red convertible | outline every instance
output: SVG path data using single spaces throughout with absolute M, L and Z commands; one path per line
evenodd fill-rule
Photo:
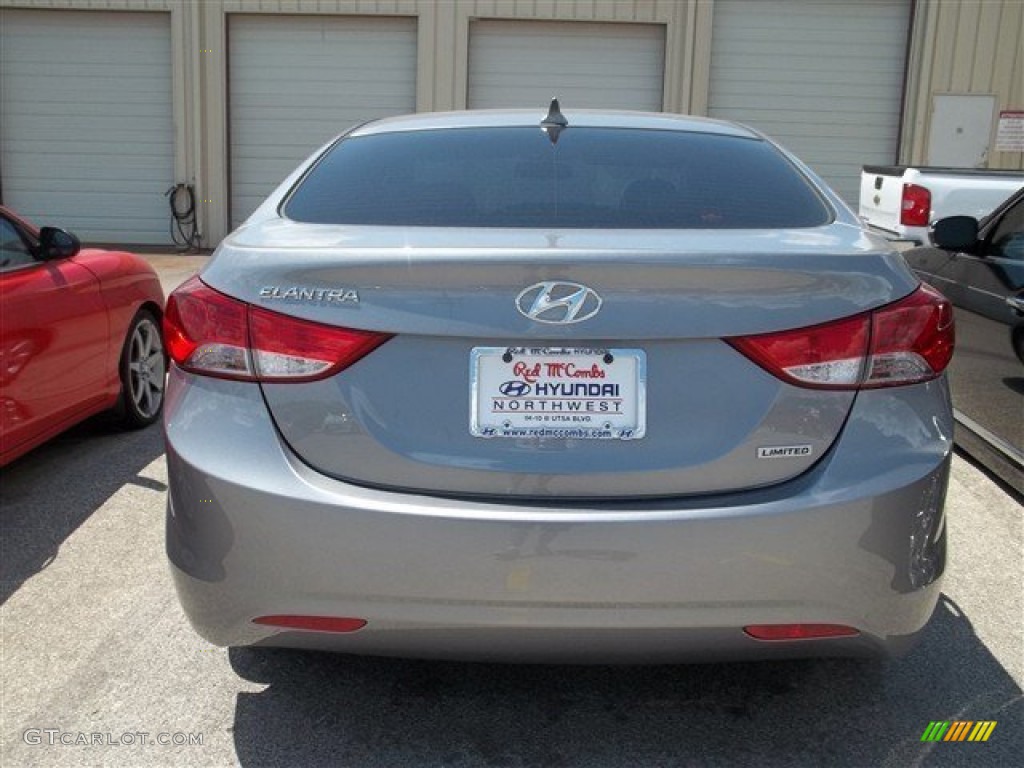
M 53 226 L 39 229 L 0 206 L 0 466 L 5 465 L 45 441 L 90 416 L 111 409 L 126 428 L 140 428 L 156 422 L 162 409 L 166 364 L 160 330 L 164 296 L 156 274 L 145 261 L 128 252 L 82 249 L 77 237 Z

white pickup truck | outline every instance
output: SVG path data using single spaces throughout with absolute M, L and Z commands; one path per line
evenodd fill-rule
M 891 239 L 905 240 L 928 245 L 928 226 L 932 221 L 952 215 L 965 215 L 981 219 L 1024 185 L 1024 171 L 1001 171 L 931 167 L 881 166 L 863 166 L 860 186 L 859 215 L 868 227 Z

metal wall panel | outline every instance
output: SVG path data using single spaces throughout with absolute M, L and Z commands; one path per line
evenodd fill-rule
M 236 227 L 303 158 L 344 130 L 365 120 L 416 111 L 416 20 L 398 17 L 233 15 L 229 18 L 229 61 L 231 192 L 231 224 Z
M 553 96 L 559 97 L 566 108 L 606 108 L 662 111 L 665 49 L 665 29 L 664 25 L 536 21 L 478 20 L 470 24 L 468 108 L 535 107 L 541 110 Z
M 174 179 L 174 126 L 172 108 L 170 16 L 166 13 L 63 12 L 0 9 L 0 169 L 4 203 L 41 224 L 55 224 L 69 228 L 87 242 L 169 243 L 169 206 L 164 194 Z
M 936 95 L 993 95 L 996 99 L 996 112 L 1004 110 L 1024 110 L 1024 3 L 1019 0 L 987 0 L 980 2 L 964 0 L 957 2 L 920 2 L 918 8 L 919 35 L 914 45 L 912 75 L 908 91 L 908 118 L 904 135 L 903 162 L 918 164 L 926 162 L 930 141 L 930 126 Z M 993 121 L 992 146 L 984 166 L 995 169 L 1024 169 L 1024 152 L 1002 152 L 995 150 L 996 114 Z
M 716 0 L 713 24 L 709 115 L 747 123 L 782 143 L 815 168 L 847 202 L 856 205 L 859 194 L 859 180 L 861 165 L 892 163 L 896 160 L 910 8 L 909 0 L 817 0 L 802 2 L 783 0 Z

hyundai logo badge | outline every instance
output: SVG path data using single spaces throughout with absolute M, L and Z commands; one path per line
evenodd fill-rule
M 532 285 L 524 289 L 517 297 L 516 304 L 518 311 L 526 317 L 537 322 L 553 324 L 567 324 L 580 322 L 595 316 L 602 304 L 602 300 L 596 292 L 584 285 L 568 282 L 549 281 Z
M 515 398 L 530 394 L 532 388 L 529 383 L 516 380 L 512 380 L 504 383 L 499 386 L 499 390 L 504 396 Z

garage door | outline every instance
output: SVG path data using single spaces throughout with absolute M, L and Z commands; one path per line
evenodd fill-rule
M 316 16 L 237 16 L 229 18 L 229 51 L 231 218 L 233 228 L 242 222 L 295 166 L 321 145 L 354 124 L 378 117 L 415 112 L 416 24 L 414 19 Z
M 865 164 L 888 164 L 896 160 L 910 0 L 716 0 L 714 7 L 709 115 L 742 121 L 760 129 L 807 161 L 851 204 L 857 204 L 860 167 Z
M 40 224 L 60 224 L 89 242 L 169 243 L 169 208 L 164 194 L 173 181 L 173 132 L 171 80 L 170 16 L 165 13 L 126 13 L 1 10 L 0 15 L 0 179 L 4 203 Z
M 563 108 L 610 108 L 661 111 L 663 103 L 663 81 L 665 46 L 665 28 L 661 25 L 562 22 L 524 22 L 481 20 L 472 23 L 470 29 L 468 103 L 469 108 L 544 107 L 552 97 L 560 97 Z

